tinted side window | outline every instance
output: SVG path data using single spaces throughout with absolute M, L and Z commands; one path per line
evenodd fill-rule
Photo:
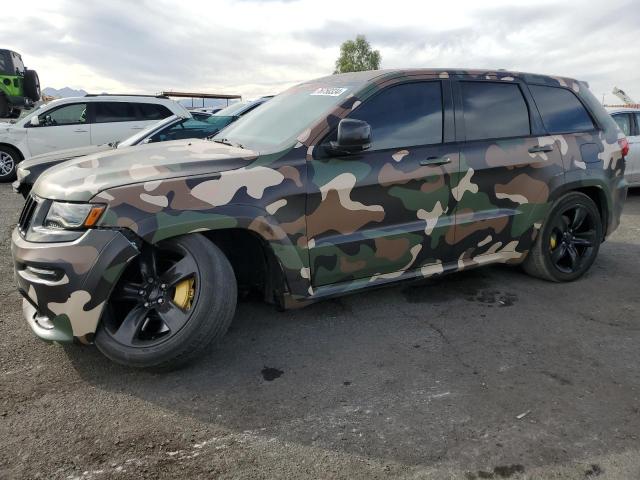
M 530 134 L 530 125 L 528 108 L 519 86 L 512 83 L 463 82 L 461 86 L 465 131 L 467 140 L 471 140 L 526 136 Z
M 13 57 L 13 66 L 15 71 L 21 73 L 19 74 L 24 74 L 25 67 L 24 66 L 22 59 L 20 55 L 14 52 L 12 55 Z
M 594 125 L 588 113 L 585 108 L 572 91 L 563 88 L 534 85 L 530 85 L 530 89 L 542 118 L 544 124 L 548 132 L 552 134 L 585 131 L 593 129 Z
M 631 119 L 629 114 L 617 114 L 612 116 L 619 127 L 626 136 L 631 136 Z
M 443 116 L 441 82 L 433 82 L 419 82 L 399 85 L 388 88 L 366 101 L 351 114 L 350 118 L 366 121 L 372 128 L 372 149 L 383 149 L 442 143 Z
M 82 103 L 83 104 L 74 104 L 63 106 L 54 110 L 51 110 L 43 113 L 38 116 L 40 125 L 43 126 L 49 126 L 70 125 L 86 123 L 86 104 Z
M 95 105 L 95 123 L 129 122 L 137 120 L 135 110 L 132 104 L 125 102 L 97 102 Z
M 142 119 L 146 121 L 153 120 L 160 120 L 166 118 L 172 114 L 170 110 L 166 107 L 162 105 L 156 104 L 140 103 L 142 104 L 138 104 L 141 113 Z
M 8 52 L 0 52 L 0 73 L 9 75 L 13 75 L 14 73 L 11 67 L 10 57 Z
M 640 136 L 640 115 L 639 113 L 635 113 L 635 121 L 636 127 L 635 131 L 632 136 Z

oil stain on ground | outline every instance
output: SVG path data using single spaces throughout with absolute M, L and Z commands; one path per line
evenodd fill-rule
M 599 476 L 603 473 L 603 469 L 597 464 L 592 464 L 590 468 L 586 471 L 585 472 L 585 477 Z
M 268 367 L 265 366 L 262 370 L 261 372 L 263 377 L 265 381 L 272 381 L 278 378 L 283 375 L 284 371 L 280 370 L 276 368 Z
M 468 480 L 485 479 L 492 479 L 509 478 L 516 474 L 524 473 L 525 469 L 523 465 L 517 464 L 510 465 L 497 466 L 491 471 L 483 471 L 481 470 L 476 473 L 468 472 L 465 475 Z
M 460 272 L 445 276 L 441 278 L 437 278 L 419 281 L 404 287 L 401 291 L 407 302 L 412 303 L 426 303 L 437 304 L 446 303 L 458 299 L 476 295 L 482 285 L 486 285 L 488 279 L 481 270 L 472 270 L 465 272 Z
M 512 293 L 499 291 L 500 290 L 481 290 L 472 295 L 466 297 L 466 300 L 472 302 L 476 302 L 492 306 L 496 304 L 500 307 L 508 307 L 513 305 L 518 299 L 517 295 Z

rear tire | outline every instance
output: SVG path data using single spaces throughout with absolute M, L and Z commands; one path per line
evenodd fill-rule
M 38 75 L 36 71 L 27 69 L 24 73 L 24 90 L 25 96 L 34 102 L 40 101 L 41 96 L 41 91 L 39 79 Z
M 16 172 L 17 166 L 23 158 L 16 149 L 8 146 L 0 145 L 0 182 L 3 183 L 10 182 L 16 179 Z
M 124 273 L 115 288 L 95 337 L 96 346 L 107 357 L 117 363 L 133 367 L 167 370 L 184 365 L 199 355 L 211 344 L 224 336 L 234 316 L 237 298 L 237 284 L 232 267 L 220 249 L 202 235 L 194 234 L 162 241 L 156 246 L 145 246 L 140 256 L 140 264 L 134 262 Z M 178 285 L 193 278 L 195 282 L 192 286 L 191 302 L 186 310 L 176 303 Z M 159 303 L 157 293 L 163 285 L 166 289 L 164 301 Z M 152 293 L 148 296 L 136 298 L 143 289 Z M 147 282 L 150 277 L 157 278 L 156 283 Z M 135 327 L 127 328 L 127 321 Z M 141 315 L 133 312 L 143 311 Z
M 563 196 L 554 203 L 533 247 L 527 256 L 523 264 L 523 269 L 530 275 L 553 282 L 566 282 L 576 280 L 588 271 L 597 256 L 603 236 L 603 229 L 602 222 L 598 208 L 591 198 L 581 192 L 570 192 Z

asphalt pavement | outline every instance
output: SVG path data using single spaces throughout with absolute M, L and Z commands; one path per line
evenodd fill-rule
M 530 278 L 516 268 L 497 266 L 349 296 L 282 313 L 256 301 L 243 301 L 224 341 L 192 366 L 174 373 L 158 374 L 126 369 L 112 364 L 93 347 L 48 345 L 34 337 L 21 317 L 20 299 L 13 285 L 9 238 L 23 201 L 6 184 L 0 189 L 0 478 L 87 479 L 164 478 L 313 478 L 500 479 L 505 478 L 640 479 L 640 295 L 640 193 L 631 191 L 619 230 L 604 244 L 593 268 L 581 281 L 561 285 Z

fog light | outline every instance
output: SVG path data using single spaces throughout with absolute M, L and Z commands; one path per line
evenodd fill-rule
M 39 276 L 48 278 L 53 279 L 55 279 L 59 277 L 59 273 L 54 270 L 47 269 L 34 267 L 30 266 L 25 267 L 29 272 Z

